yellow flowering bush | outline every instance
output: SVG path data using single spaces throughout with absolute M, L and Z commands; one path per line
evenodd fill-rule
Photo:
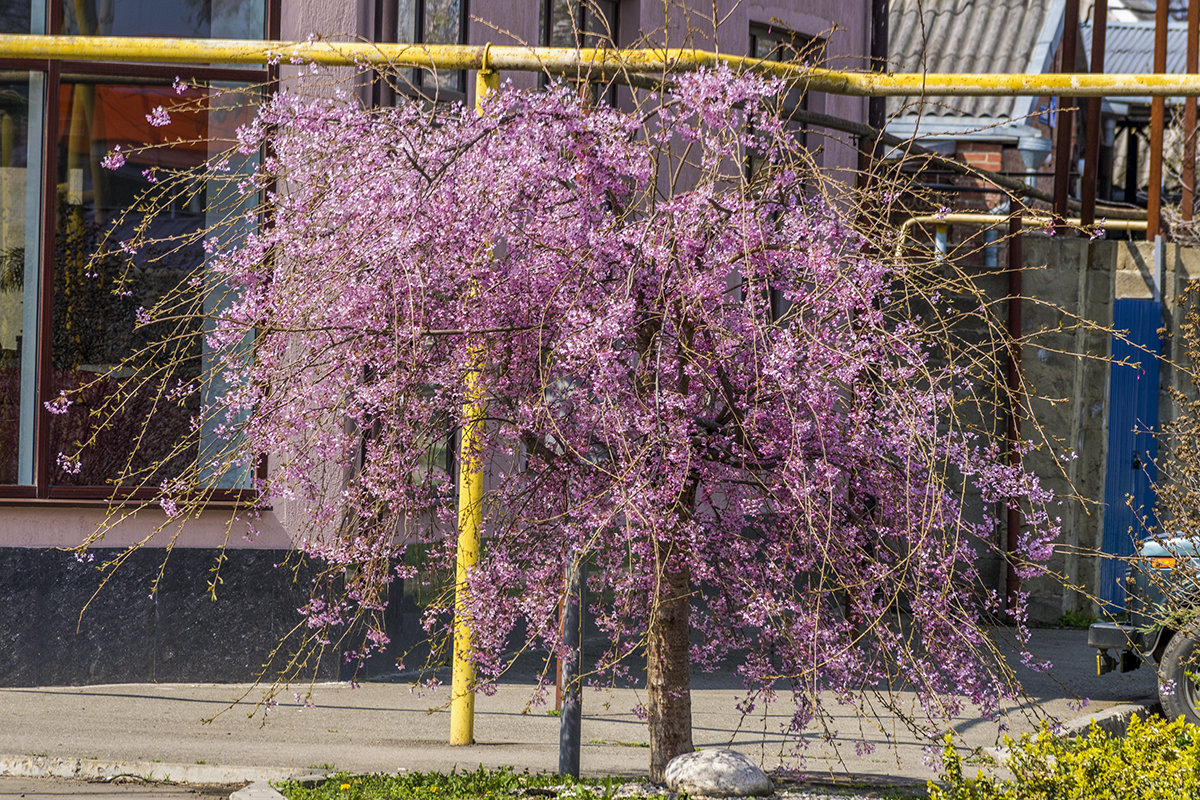
M 938 784 L 929 784 L 929 800 L 1177 800 L 1181 798 L 1200 798 L 1200 729 L 1180 719 L 1170 722 L 1154 717 L 1144 720 L 1134 716 L 1125 736 L 1112 736 L 1093 725 L 1086 735 L 1069 738 L 1056 736 L 1045 726 L 1035 735 L 1023 735 L 1018 743 L 1006 738 L 1009 755 L 1005 765 L 1014 777 L 1006 780 L 985 774 L 971 779 L 963 776 L 962 759 L 947 735 L 943 756 L 944 771 Z

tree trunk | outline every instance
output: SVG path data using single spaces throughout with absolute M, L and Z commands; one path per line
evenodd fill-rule
M 685 568 L 675 572 L 670 559 L 659 562 L 664 589 L 656 608 L 652 613 L 647 634 L 647 682 L 649 710 L 650 748 L 650 781 L 662 784 L 666 765 L 675 756 L 693 751 L 690 687 L 689 623 L 690 607 L 690 576 Z

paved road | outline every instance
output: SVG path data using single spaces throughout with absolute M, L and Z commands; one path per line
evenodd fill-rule
M 447 691 L 423 695 L 402 684 L 368 683 L 355 690 L 341 683 L 313 686 L 311 708 L 295 702 L 290 694 L 267 717 L 255 712 L 258 689 L 225 685 L 130 685 L 0 689 L 0 774 L 125 774 L 214 783 L 228 783 L 335 768 L 358 772 L 510 765 L 535 771 L 556 769 L 558 718 L 547 715 L 545 706 L 530 705 L 530 683 L 503 684 L 494 695 L 477 698 L 476 746 L 455 749 L 445 744 L 448 728 Z M 1006 710 L 1009 732 L 1030 731 L 1045 714 L 1066 720 L 1079 715 L 1079 698 L 1090 697 L 1089 711 L 1154 694 L 1154 678 L 1149 669 L 1123 675 L 1094 676 L 1094 657 L 1083 631 L 1036 631 L 1032 650 L 1056 665 L 1048 675 L 1018 669 L 1029 695 Z M 923 781 L 932 775 L 922 761 L 930 742 L 912 734 L 883 709 L 877 722 L 860 723 L 848 707 L 834 706 L 828 729 L 844 738 L 839 746 L 818 734 L 805 738 L 806 769 L 816 775 L 852 774 L 867 781 Z M 788 715 L 781 707 L 743 717 L 732 708 L 739 692 L 729 675 L 698 678 L 693 699 L 696 746 L 734 746 L 773 768 L 790 748 L 778 731 Z M 585 693 L 582 765 L 586 774 L 644 774 L 647 765 L 646 730 L 632 710 L 645 696 L 634 689 Z M 981 721 L 969 706 L 952 723 L 966 748 L 993 746 L 1002 733 L 996 723 Z M 860 738 L 875 746 L 875 752 L 857 753 L 849 739 Z M 899 703 L 911 706 L 912 696 L 900 694 Z

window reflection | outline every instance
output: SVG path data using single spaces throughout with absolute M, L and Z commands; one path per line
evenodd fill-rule
M 121 216 L 153 182 L 168 181 L 229 146 L 237 126 L 249 121 L 249 111 L 236 104 L 213 107 L 214 93 L 206 88 L 191 88 L 178 95 L 170 86 L 94 83 L 80 78 L 62 83 L 59 112 L 60 127 L 54 265 L 51 398 L 61 391 L 88 387 L 66 413 L 50 416 L 50 456 L 70 452 L 96 434 L 94 413 L 127 374 L 122 360 L 168 332 L 178 340 L 173 353 L 156 353 L 168 384 L 197 384 L 206 362 L 201 321 L 194 320 L 189 328 L 163 328 L 170 322 L 138 326 L 138 317 L 169 292 L 203 269 L 205 255 L 196 235 L 212 226 L 215 216 L 250 201 L 199 179 L 178 184 L 150 217 L 137 213 Z M 193 392 L 180 402 L 165 402 L 160 380 L 133 394 L 103 429 L 77 468 L 52 465 L 52 484 L 103 486 L 122 478 L 154 484 L 179 474 L 197 459 L 198 452 L 174 450 L 199 411 L 204 392 Z M 120 251 L 119 242 L 131 240 L 140 229 L 153 244 L 131 253 Z M 118 147 L 126 155 L 119 169 L 105 169 L 101 161 Z M 161 115 L 160 108 L 168 109 L 169 123 L 156 127 L 147 119 Z M 142 144 L 174 142 L 169 148 L 142 149 Z M 105 255 L 98 260 L 91 257 L 104 245 Z M 145 436 L 139 436 L 148 416 L 151 420 Z M 131 461 L 130 444 L 139 443 Z M 197 292 L 205 291 L 204 281 L 198 281 Z
M 168 36 L 198 38 L 263 38 L 265 34 L 264 4 L 236 0 L 109 0 L 63 0 L 63 33 L 78 35 L 109 35 Z
M 563 47 L 599 48 L 615 46 L 617 32 L 616 28 L 617 4 L 614 0 L 543 0 L 541 8 L 542 41 L 549 46 Z
M 399 0 L 397 38 L 399 42 L 431 44 L 457 44 L 466 42 L 466 0 Z M 435 95 L 443 91 L 465 93 L 465 72 L 461 70 L 413 70 L 412 80 L 416 87 L 433 90 Z
M 750 53 L 751 57 L 783 62 L 817 63 L 823 58 L 824 40 L 773 26 L 761 25 L 752 25 L 750 32 Z M 809 110 L 809 92 L 792 92 L 783 98 L 784 102 L 792 104 L 801 111 Z M 793 121 L 788 125 L 801 148 L 808 146 L 807 126 Z M 760 166 L 756 158 L 750 157 L 748 167 L 752 175 Z
M 33 3 L 38 0 L 0 0 L 0 33 L 8 33 L 25 34 L 43 31 L 34 29 L 33 22 Z
M 617 32 L 617 2 L 613 0 L 542 0 L 539 14 L 540 43 L 547 46 L 571 48 L 616 48 Z M 593 86 L 594 97 L 613 105 L 616 103 L 616 84 L 610 82 L 607 88 L 602 90 L 597 86 Z M 550 77 L 544 74 L 538 79 L 543 87 L 550 83 Z
M 751 53 L 753 57 L 785 62 L 799 62 L 813 61 L 820 58 L 823 42 L 818 39 L 774 26 L 756 26 L 751 27 Z
M 39 206 L 41 165 L 40 152 L 40 116 L 42 77 L 25 73 L 0 73 L 0 484 L 33 484 L 36 365 Z

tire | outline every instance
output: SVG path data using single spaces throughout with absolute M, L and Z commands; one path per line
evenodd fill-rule
M 1158 666 L 1159 695 L 1165 717 L 1172 721 L 1181 716 L 1192 725 L 1200 725 L 1200 682 L 1188 677 L 1188 673 L 1200 679 L 1200 640 L 1182 632 L 1177 632 L 1171 639 L 1165 649 Z

